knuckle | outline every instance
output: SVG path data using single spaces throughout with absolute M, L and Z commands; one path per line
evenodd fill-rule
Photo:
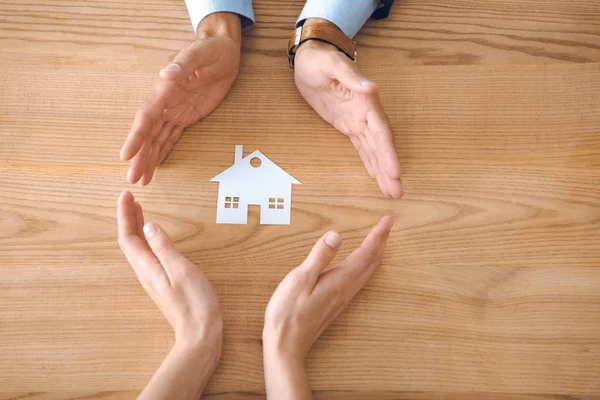
M 184 263 L 178 263 L 175 268 L 172 268 L 173 274 L 174 279 L 183 282 L 187 282 L 192 281 L 197 279 L 197 271 L 195 266 L 188 265 Z
M 163 293 L 163 290 L 169 286 L 169 284 L 167 278 L 166 280 L 164 275 L 155 273 L 151 273 L 149 277 L 146 278 L 148 285 L 151 289 L 152 291 L 157 292 Z
M 155 254 L 164 254 L 167 250 L 168 246 L 168 242 L 164 236 L 163 235 L 157 234 L 155 238 L 153 238 L 153 240 L 152 247 Z
M 286 278 L 286 279 L 292 287 L 297 287 L 302 286 L 306 283 L 307 279 L 307 275 L 302 269 L 296 268 L 290 272 Z
M 124 251 L 127 244 L 127 240 L 126 237 L 120 236 L 119 236 L 117 240 L 117 242 L 121 250 Z
M 342 299 L 344 297 L 345 291 L 342 286 L 344 285 L 340 282 L 339 284 L 335 285 L 330 289 L 330 293 L 333 298 L 337 301 Z

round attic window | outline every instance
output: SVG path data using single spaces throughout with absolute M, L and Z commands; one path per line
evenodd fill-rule
M 250 161 L 251 166 L 255 168 L 256 168 L 260 167 L 261 163 L 262 163 L 259 157 L 253 157 Z

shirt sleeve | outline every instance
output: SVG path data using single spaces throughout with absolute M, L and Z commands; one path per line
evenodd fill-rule
M 193 27 L 195 32 L 197 32 L 198 25 L 207 15 L 217 12 L 230 12 L 240 15 L 242 30 L 248 29 L 255 23 L 255 19 L 252 6 L 252 0 L 185 0 Z
M 379 7 L 382 5 L 381 0 L 358 0 L 352 1 L 352 6 L 348 0 L 308 0 L 298 19 L 296 26 L 300 26 L 307 18 L 319 18 L 327 20 L 339 27 L 348 37 L 354 37 L 359 30 L 375 11 Z

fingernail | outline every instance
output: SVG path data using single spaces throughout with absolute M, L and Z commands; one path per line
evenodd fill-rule
M 179 72 L 181 69 L 179 65 L 174 63 L 172 63 L 170 64 L 162 70 L 168 72 Z
M 374 82 L 368 79 L 364 78 L 363 80 L 362 78 L 361 85 L 364 86 L 373 85 L 374 83 Z
M 341 243 L 342 238 L 341 237 L 337 232 L 331 232 L 329 233 L 328 233 L 324 240 L 325 244 L 330 247 L 334 249 L 339 247 Z
M 158 229 L 156 225 L 152 223 L 149 223 L 145 225 L 143 229 L 147 240 L 150 240 L 158 231 Z

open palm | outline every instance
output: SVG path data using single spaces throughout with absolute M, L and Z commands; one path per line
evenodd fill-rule
M 226 96 L 237 76 L 240 60 L 240 45 L 228 37 L 216 36 L 194 41 L 189 47 L 181 51 L 170 65 L 161 71 L 160 78 L 145 105 L 137 112 L 128 136 L 121 150 L 121 159 L 132 160 L 127 178 L 130 183 L 138 182 L 142 185 L 147 185 L 152 179 L 156 165 L 161 164 L 174 146 L 184 129 L 212 112 Z
M 400 178 L 400 167 L 394 143 L 392 130 L 388 119 L 381 105 L 376 85 L 361 74 L 357 66 L 345 55 L 331 45 L 315 41 L 310 41 L 303 44 L 298 50 L 295 61 L 295 80 L 300 93 L 319 115 L 338 130 L 348 136 L 357 150 L 370 176 L 376 179 L 383 193 L 389 197 L 399 198 L 404 194 Z

